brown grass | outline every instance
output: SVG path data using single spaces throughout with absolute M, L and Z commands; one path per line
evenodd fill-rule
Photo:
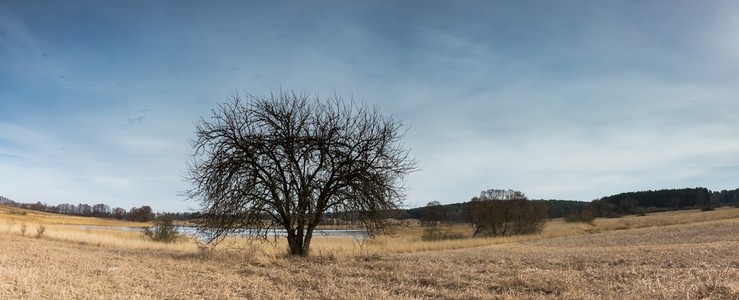
M 69 226 L 47 225 L 47 231 L 41 239 L 33 238 L 34 225 L 28 221 L 27 235 L 21 236 L 17 229 L 0 228 L 0 240 L 4 244 L 0 256 L 0 299 L 393 299 L 662 299 L 739 299 L 739 209 L 720 209 L 710 212 L 674 212 L 618 219 L 598 219 L 593 226 L 555 221 L 549 223 L 542 234 L 518 237 L 430 242 L 420 241 L 421 229 L 414 227 L 403 228 L 397 235 L 366 242 L 343 238 L 319 238 L 314 242 L 313 257 L 306 259 L 294 259 L 284 256 L 284 242 L 247 243 L 240 239 L 230 239 L 213 251 L 200 251 L 192 241 L 167 246 L 143 240 L 137 234 L 98 230 L 68 230 Z M 463 226 L 451 230 L 470 230 Z M 6 216 L 0 213 L 0 225 Z
M 0 221 L 4 221 L 7 223 L 22 223 L 20 222 L 49 225 L 80 225 L 103 226 L 140 227 L 148 226 L 148 223 L 123 221 L 121 220 L 74 216 L 65 215 L 29 210 L 4 206 L 0 205 Z

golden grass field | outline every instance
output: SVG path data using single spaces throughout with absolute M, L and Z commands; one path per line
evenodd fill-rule
M 0 206 L 0 299 L 739 299 L 739 208 L 723 208 L 708 212 L 690 211 L 670 212 L 616 219 L 599 219 L 592 225 L 566 223 L 559 220 L 550 221 L 541 234 L 527 236 L 430 242 L 421 240 L 422 229 L 416 226 L 403 227 L 393 236 L 364 241 L 347 238 L 315 238 L 311 255 L 308 259 L 286 257 L 284 241 L 279 240 L 267 243 L 250 243 L 240 239 L 229 239 L 212 250 L 202 250 L 192 239 L 173 244 L 160 244 L 144 240 L 138 233 L 98 229 L 84 229 L 70 224 L 129 226 L 133 223 L 88 218 L 71 217 L 27 211 L 24 216 L 19 210 Z M 36 228 L 42 225 L 47 229 L 38 239 Z M 469 227 L 455 227 L 448 230 L 469 231 Z

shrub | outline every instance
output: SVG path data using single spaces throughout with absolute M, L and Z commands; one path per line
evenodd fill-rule
M 579 215 L 573 212 L 564 216 L 564 221 L 568 223 L 575 223 L 580 222 L 580 218 Z
M 152 239 L 154 241 L 168 243 L 174 242 L 181 238 L 181 236 L 174 224 L 174 217 L 170 214 L 165 214 L 158 217 L 154 220 L 154 226 L 144 228 L 143 235 L 148 238 Z
M 580 212 L 580 222 L 584 223 L 591 224 L 594 222 L 595 217 L 593 213 L 590 209 L 585 209 Z
M 35 238 L 41 238 L 45 232 L 46 231 L 46 227 L 42 225 L 40 225 L 37 229 Z
M 645 216 L 647 211 L 644 207 L 636 207 L 634 211 L 634 213 L 638 216 Z
M 23 215 L 23 216 L 27 215 L 27 212 L 25 211 L 20 211 L 13 209 L 14 210 L 10 210 L 9 213 L 13 215 Z
M 592 224 L 595 218 L 594 214 L 593 214 L 592 210 L 588 209 L 584 209 L 578 212 L 575 211 L 570 213 L 564 217 L 564 221 L 570 223 L 575 223 L 579 222 L 583 223 Z

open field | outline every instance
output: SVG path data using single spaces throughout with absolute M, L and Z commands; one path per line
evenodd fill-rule
M 80 225 L 103 226 L 114 226 L 137 227 L 147 226 L 149 224 L 138 222 L 132 222 L 120 220 L 64 215 L 10 207 L 0 205 L 0 221 L 7 223 L 17 222 L 18 223 L 30 223 L 48 225 Z
M 200 251 L 193 241 L 164 245 L 143 240 L 138 234 L 74 228 L 49 222 L 45 225 L 48 229 L 41 238 L 34 238 L 36 224 L 16 214 L 0 214 L 0 299 L 316 299 L 425 299 L 429 298 L 460 299 L 739 299 L 739 209 L 727 208 L 709 212 L 686 211 L 655 214 L 647 216 L 596 220 L 594 226 L 551 221 L 541 234 L 520 237 L 432 242 L 420 241 L 421 228 L 401 228 L 396 236 L 369 241 L 335 238 L 317 238 L 314 242 L 313 257 L 304 260 L 284 257 L 284 245 L 279 242 L 250 244 L 237 239 L 227 241 L 214 251 Z M 27 233 L 20 235 L 20 223 L 27 223 Z M 462 227 L 451 230 L 469 230 Z

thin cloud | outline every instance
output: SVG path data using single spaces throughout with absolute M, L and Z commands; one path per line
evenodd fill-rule
M 129 124 L 138 123 L 142 122 L 146 117 L 147 116 L 137 116 L 139 117 L 128 118 L 126 119 Z
M 524 191 L 529 197 L 586 200 L 628 190 L 705 185 L 711 189 L 735 188 L 739 162 L 739 141 L 736 39 L 739 7 L 727 3 L 657 2 L 635 6 L 627 3 L 493 2 L 438 2 L 420 7 L 414 4 L 382 1 L 357 4 L 320 3 L 285 5 L 233 3 L 228 9 L 216 5 L 156 3 L 170 10 L 149 9 L 125 2 L 87 6 L 101 26 L 80 33 L 81 20 L 66 18 L 77 4 L 56 5 L 51 15 L 13 2 L 0 9 L 0 145 L 1 194 L 20 201 L 105 203 L 125 207 L 150 205 L 156 209 L 176 211 L 192 205 L 176 195 L 188 185 L 180 180 L 188 155 L 194 122 L 235 90 L 261 95 L 284 87 L 330 95 L 333 91 L 377 107 L 410 127 L 404 142 L 419 161 L 421 170 L 407 177 L 411 207 L 436 200 L 446 203 L 464 201 L 486 188 L 512 188 Z

